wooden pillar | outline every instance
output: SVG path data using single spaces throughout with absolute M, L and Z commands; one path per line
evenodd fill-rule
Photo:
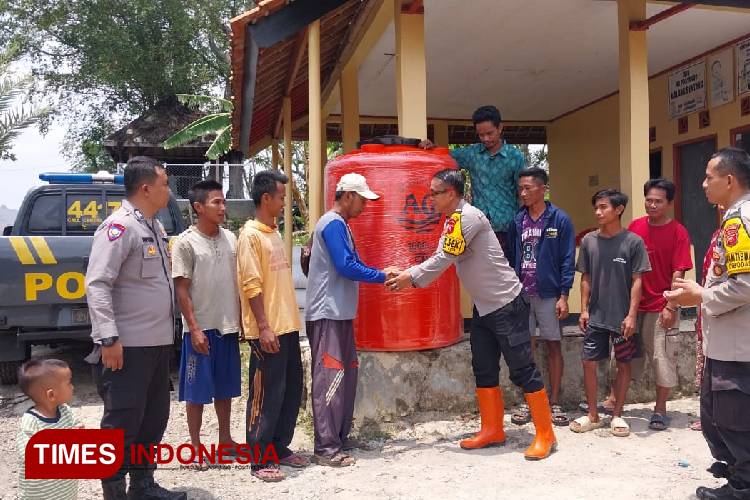
M 399 132 L 401 136 L 423 139 L 427 137 L 426 84 L 426 68 L 424 34 L 424 13 L 403 13 L 401 1 L 394 1 L 394 15 L 396 39 L 396 69 L 397 101 Z
M 619 64 L 619 143 L 620 169 L 620 189 L 631 198 L 623 215 L 623 220 L 628 221 L 645 214 L 642 186 L 649 177 L 649 141 L 648 136 L 649 116 L 648 61 L 646 31 L 630 31 L 630 21 L 646 20 L 646 0 L 618 0 Z
M 309 24 L 308 35 L 308 63 L 309 103 L 308 108 L 309 118 L 308 122 L 309 136 L 309 182 L 308 186 L 309 204 L 308 231 L 312 232 L 318 219 L 322 214 L 322 207 L 321 203 L 323 186 L 322 169 L 322 157 L 325 146 L 322 133 L 321 86 L 320 63 L 320 20 Z
M 340 99 L 341 107 L 343 152 L 347 153 L 355 150 L 360 137 L 359 124 L 358 82 L 358 69 L 355 65 L 348 64 L 343 68 L 340 80 Z
M 449 133 L 448 122 L 445 120 L 438 120 L 433 122 L 434 132 L 434 143 L 439 146 L 448 147 L 449 145 Z
M 280 156 L 278 148 L 278 141 L 275 137 L 271 142 L 272 164 L 272 168 L 275 170 L 279 170 L 280 164 Z
M 293 231 L 292 184 L 294 181 L 292 171 L 292 157 L 293 153 L 292 142 L 292 124 L 291 101 L 291 97 L 284 97 L 282 110 L 284 151 L 283 161 L 284 167 L 284 173 L 289 180 L 286 186 L 284 214 L 284 223 L 285 229 L 284 240 L 288 261 L 292 262 L 293 254 L 292 256 Z

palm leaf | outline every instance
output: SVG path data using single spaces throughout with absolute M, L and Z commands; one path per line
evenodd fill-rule
M 230 113 L 218 113 L 201 117 L 174 134 L 163 142 L 163 148 L 170 149 L 188 143 L 205 135 L 211 134 L 215 134 L 227 127 L 231 125 L 231 117 Z
M 229 125 L 217 132 L 217 136 L 212 144 L 206 152 L 206 157 L 211 160 L 215 160 L 229 151 L 231 144 L 231 125 Z
M 213 112 L 231 112 L 233 109 L 233 103 L 229 100 L 213 96 L 186 94 L 177 94 L 177 97 L 180 103 L 188 107 L 203 109 L 207 109 Z
M 0 154 L 7 152 L 10 148 L 14 139 L 16 139 L 22 130 L 30 126 L 35 124 L 49 113 L 49 109 L 45 108 L 34 110 L 26 110 L 22 108 L 19 112 L 12 110 L 4 113 L 0 119 Z

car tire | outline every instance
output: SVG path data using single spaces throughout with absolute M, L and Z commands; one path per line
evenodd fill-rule
M 0 362 L 0 384 L 5 385 L 14 385 L 18 383 L 18 371 L 21 365 L 22 361 L 6 361 L 4 362 Z

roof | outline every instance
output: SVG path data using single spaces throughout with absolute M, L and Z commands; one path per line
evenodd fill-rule
M 162 144 L 164 140 L 205 114 L 187 107 L 179 103 L 176 98 L 169 98 L 158 103 L 151 109 L 115 132 L 108 136 L 103 142 L 105 148 L 115 160 L 124 162 L 131 156 L 145 154 L 157 159 L 171 162 L 192 160 L 201 162 L 205 161 L 205 153 L 213 140 L 196 140 L 174 149 L 164 150 Z

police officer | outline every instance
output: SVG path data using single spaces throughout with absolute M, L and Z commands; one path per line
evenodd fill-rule
M 118 209 L 102 223 L 95 233 L 86 278 L 86 288 L 95 352 L 100 348 L 102 366 L 97 386 L 105 405 L 100 428 L 120 428 L 125 430 L 125 460 L 120 470 L 112 477 L 102 480 L 104 499 L 186 499 L 186 493 L 168 491 L 154 482 L 154 465 L 130 464 L 130 446 L 134 444 L 148 447 L 161 441 L 169 417 L 170 395 L 169 363 L 173 347 L 174 315 L 167 233 L 155 214 L 169 203 L 170 192 L 166 172 L 159 162 L 149 157 L 135 157 L 128 162 L 124 174 L 126 198 Z M 130 486 L 126 496 L 125 473 L 130 474 Z
M 712 455 L 717 461 L 709 469 L 715 476 L 727 478 L 728 483 L 718 488 L 699 487 L 695 493 L 700 500 L 727 499 L 750 499 L 750 338 L 747 327 L 750 322 L 750 201 L 750 155 L 741 149 L 725 148 L 713 155 L 707 165 L 703 187 L 709 202 L 727 207 L 704 288 L 692 280 L 676 279 L 672 290 L 664 293 L 670 303 L 686 306 L 700 305 L 702 309 L 703 349 L 706 358 L 700 396 L 702 430 Z
M 411 286 L 424 288 L 455 263 L 459 277 L 475 302 L 470 338 L 472 353 L 472 361 L 481 420 L 481 429 L 474 437 L 461 441 L 460 446 L 465 449 L 475 449 L 505 442 L 505 434 L 503 428 L 503 400 L 499 385 L 499 358 L 505 357 L 513 383 L 523 389 L 536 429 L 536 437 L 525 453 L 525 459 L 536 460 L 547 458 L 557 445 L 552 426 L 551 410 L 541 376 L 533 360 L 530 342 L 528 301 L 521 295 L 522 287 L 513 269 L 509 265 L 487 218 L 481 211 L 464 201 L 464 176 L 457 170 L 447 169 L 436 173 L 431 181 L 430 190 L 435 210 L 446 215 L 445 226 L 436 251 L 431 258 L 400 273 L 390 272 L 386 286 L 395 291 Z

